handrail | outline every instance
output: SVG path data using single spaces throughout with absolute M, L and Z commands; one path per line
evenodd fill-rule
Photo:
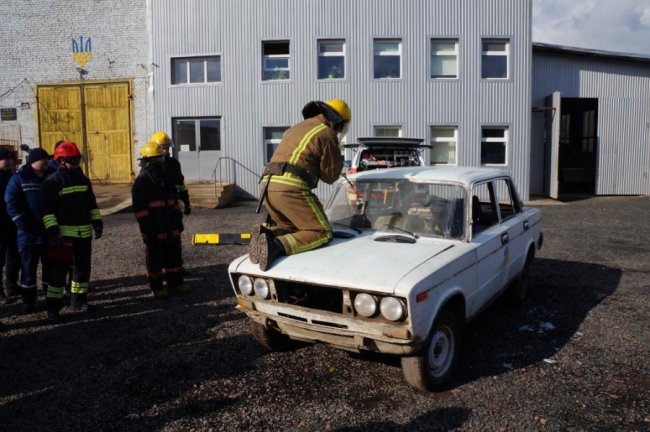
M 215 195 L 217 191 L 217 182 L 223 181 L 222 174 L 222 169 L 223 161 L 230 161 L 231 163 L 227 165 L 226 170 L 226 180 L 235 184 L 236 186 L 236 168 L 238 167 L 249 173 L 258 176 L 259 174 L 242 164 L 235 159 L 231 157 L 227 156 L 219 157 L 215 165 L 212 175 L 214 181 Z

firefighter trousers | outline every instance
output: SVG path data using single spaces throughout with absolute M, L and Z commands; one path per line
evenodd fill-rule
M 268 191 L 265 204 L 270 217 L 276 225 L 273 229 L 275 237 L 281 241 L 287 255 L 296 254 L 317 248 L 329 242 L 332 238 L 332 231 L 322 206 L 317 197 L 309 190 L 294 188 L 296 190 Z
M 76 307 L 87 303 L 87 296 L 89 288 L 89 283 L 91 271 L 91 264 L 92 242 L 91 238 L 72 238 L 64 237 L 64 241 L 72 241 L 72 279 L 70 289 L 70 298 L 71 306 Z M 49 273 L 47 294 L 46 301 L 48 312 L 58 313 L 62 307 L 65 292 L 67 277 L 70 267 L 70 262 L 63 262 L 56 260 L 50 260 Z
M 18 249 L 17 238 L 15 230 L 11 230 L 0 234 L 0 290 L 4 285 L 4 290 L 6 294 L 14 294 L 18 287 L 18 278 L 21 262 Z M 3 277 L 3 271 L 4 273 L 4 280 Z
M 19 252 L 21 261 L 20 288 L 22 300 L 25 305 L 33 306 L 37 298 L 37 273 L 39 262 L 41 263 L 42 277 L 42 287 L 46 289 L 49 272 L 48 249 L 47 245 L 41 244 L 28 244 L 20 247 Z
M 181 240 L 180 236 L 174 236 L 163 240 L 159 239 L 150 239 L 146 241 L 146 267 L 150 288 L 154 293 L 163 290 L 163 281 L 166 280 L 169 289 L 180 287 L 183 283 L 182 250 Z

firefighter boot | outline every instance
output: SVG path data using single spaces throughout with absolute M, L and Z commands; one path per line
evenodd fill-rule
M 169 293 L 166 287 L 162 287 L 164 288 L 156 289 L 154 290 L 152 287 L 152 293 L 155 299 L 166 299 L 169 297 Z
M 187 294 L 191 292 L 192 288 L 188 285 L 181 283 L 180 285 L 174 286 L 168 285 L 167 288 L 169 294 Z
M 283 255 L 286 253 L 281 242 L 268 233 L 261 233 L 256 246 L 259 259 L 259 266 L 262 271 L 267 271 L 276 257 Z
M 265 233 L 272 234 L 272 231 L 263 225 L 257 225 L 252 229 L 251 233 L 250 250 L 249 255 L 250 261 L 254 264 L 259 264 L 259 251 L 256 245 L 257 245 L 261 233 Z
M 35 305 L 37 297 L 37 292 L 36 288 L 27 288 L 29 289 L 21 288 L 21 295 L 23 303 L 22 308 L 22 314 L 29 314 L 35 312 Z
M 89 306 L 87 302 L 87 294 L 85 293 L 82 294 L 74 293 L 70 295 L 70 308 L 74 314 L 83 314 L 88 312 Z
M 46 300 L 47 318 L 49 322 L 55 323 L 61 320 L 59 315 L 61 308 L 61 301 L 62 300 L 50 297 L 47 297 Z

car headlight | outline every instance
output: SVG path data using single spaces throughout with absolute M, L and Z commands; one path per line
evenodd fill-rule
M 404 304 L 399 299 L 392 297 L 384 297 L 380 303 L 380 310 L 383 317 L 390 321 L 397 321 L 401 320 L 404 316 L 405 310 Z
M 377 310 L 377 302 L 374 296 L 366 293 L 360 293 L 355 296 L 354 303 L 354 307 L 358 314 L 364 317 L 370 317 L 376 314 Z
M 242 294 L 247 295 L 251 295 L 253 290 L 253 284 L 252 280 L 249 276 L 245 275 L 243 275 L 239 277 L 238 282 L 238 286 Z
M 266 280 L 262 278 L 258 278 L 254 280 L 253 287 L 256 295 L 261 298 L 266 299 L 269 297 L 270 292 L 268 284 Z

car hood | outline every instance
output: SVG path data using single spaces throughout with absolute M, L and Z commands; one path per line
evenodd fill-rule
M 242 257 L 231 264 L 229 271 L 299 282 L 330 286 L 339 286 L 372 291 L 381 293 L 392 294 L 400 280 L 422 263 L 454 247 L 455 241 L 420 238 L 414 243 L 396 243 L 377 241 L 373 239 L 387 234 L 370 232 L 348 239 L 336 239 L 326 246 L 310 251 L 278 259 L 267 272 L 262 272 L 257 265 L 251 263 L 247 256 Z

